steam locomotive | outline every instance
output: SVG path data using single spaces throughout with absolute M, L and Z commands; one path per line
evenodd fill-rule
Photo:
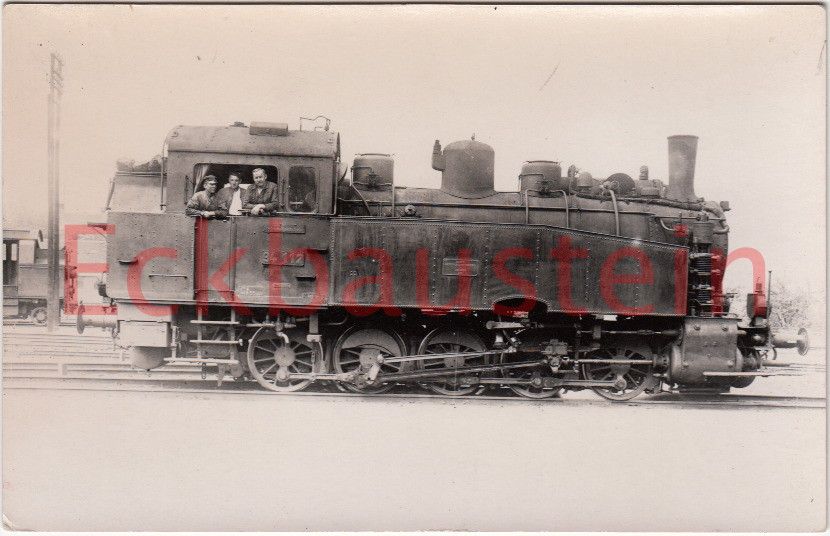
M 165 138 L 166 155 L 141 168 L 121 167 L 112 179 L 106 227 L 108 273 L 104 292 L 117 307 L 117 316 L 92 315 L 81 306 L 77 325 L 109 327 L 136 367 L 149 370 L 167 364 L 197 364 L 221 378 L 252 379 L 273 392 L 292 392 L 322 381 L 356 393 L 380 393 L 401 385 L 449 396 L 471 395 L 495 386 L 529 398 L 549 398 L 569 390 L 590 389 L 610 400 L 625 400 L 666 388 L 727 391 L 769 374 L 764 357 L 773 346 L 767 300 L 761 286 L 747 296 L 748 322 L 732 314 L 721 286 L 728 248 L 727 202 L 706 201 L 694 194 L 696 136 L 668 137 L 669 176 L 667 184 L 652 178 L 644 165 L 637 179 L 620 172 L 601 180 L 572 166 L 563 173 L 559 162 L 536 160 L 522 164 L 516 192 L 494 190 L 494 149 L 474 138 L 432 147 L 432 168 L 442 174 L 439 190 L 395 185 L 394 160 L 386 154 L 358 154 L 350 170 L 341 163 L 339 134 L 327 130 L 292 130 L 280 123 L 237 123 L 225 127 L 177 126 Z M 255 169 L 262 169 L 278 189 L 279 207 L 262 218 L 244 214 L 217 220 L 185 216 L 185 204 L 209 174 L 224 182 L 232 171 L 250 188 Z M 806 346 L 805 339 L 778 343 Z

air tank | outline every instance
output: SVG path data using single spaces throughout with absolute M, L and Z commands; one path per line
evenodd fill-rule
M 521 192 L 529 191 L 531 193 L 545 195 L 558 190 L 567 190 L 569 182 L 567 178 L 563 180 L 561 167 L 559 162 L 544 160 L 528 161 L 523 165 L 519 177 Z
M 471 139 L 467 140 L 452 142 L 442 151 L 440 143 L 437 139 L 433 149 L 432 168 L 442 171 L 442 183 L 441 190 L 456 197 L 471 199 L 487 197 L 494 194 L 494 149 L 488 145 Z
M 352 181 L 355 186 L 362 189 L 373 189 L 390 188 L 393 182 L 394 160 L 389 154 L 373 153 L 364 153 L 355 155 L 352 170 Z
M 635 188 L 635 182 L 632 177 L 624 173 L 616 173 L 609 176 L 603 183 L 608 189 L 613 190 L 616 194 L 625 196 L 631 193 Z

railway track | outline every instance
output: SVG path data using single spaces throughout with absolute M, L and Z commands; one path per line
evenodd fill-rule
M 695 395 L 672 393 L 663 393 L 622 402 L 613 402 L 591 396 L 580 396 L 535 400 L 503 394 L 493 389 L 486 394 L 463 397 L 453 397 L 429 393 L 391 392 L 380 394 L 361 394 L 342 392 L 330 387 L 279 395 L 263 389 L 253 382 L 237 382 L 227 383 L 220 387 L 207 381 L 175 379 L 155 379 L 151 381 L 132 379 L 98 378 L 40 378 L 8 377 L 4 382 L 4 389 L 41 390 L 112 391 L 243 396 L 271 396 L 354 398 L 444 402 L 466 404 L 489 403 L 556 404 L 566 406 L 664 406 L 668 405 L 695 408 L 758 409 L 790 408 L 797 409 L 826 409 L 825 398 L 721 394 L 717 395 Z
M 115 350 L 112 337 L 107 334 L 91 334 L 82 336 L 74 333 L 61 332 L 57 333 L 50 333 L 38 330 L 12 330 L 5 326 L 3 334 L 3 344 L 5 353 L 13 353 L 35 349 L 47 349 L 61 348 L 70 350 L 75 349 L 87 348 L 93 351 L 107 351 L 111 353 Z

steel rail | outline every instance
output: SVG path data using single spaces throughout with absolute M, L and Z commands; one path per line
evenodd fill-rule
M 74 379 L 34 378 L 35 382 L 46 380 L 52 385 L 21 385 L 26 379 L 14 378 L 12 382 L 7 378 L 4 387 L 10 390 L 51 390 L 129 392 L 153 392 L 177 394 L 202 394 L 263 396 L 352 397 L 397 400 L 420 400 L 460 402 L 470 404 L 489 402 L 552 404 L 567 406 L 601 406 L 608 407 L 620 405 L 633 406 L 663 405 L 694 408 L 755 409 L 826 409 L 826 399 L 817 397 L 794 397 L 726 394 L 691 396 L 687 394 L 664 392 L 648 397 L 616 402 L 599 398 L 571 399 L 559 397 L 544 399 L 534 399 L 518 396 L 481 395 L 465 396 L 451 396 L 432 393 L 358 393 L 310 390 L 286 393 L 276 393 L 261 388 L 254 381 L 247 384 L 228 383 L 221 387 L 204 388 L 204 381 L 188 382 L 197 386 L 185 385 L 180 381 L 168 381 L 166 386 L 155 382 L 140 381 L 129 383 L 117 383 L 106 380 L 90 380 L 94 385 L 81 385 Z

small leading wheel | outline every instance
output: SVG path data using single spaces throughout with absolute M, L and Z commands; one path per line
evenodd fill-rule
M 437 354 L 453 354 L 485 352 L 487 348 L 485 343 L 477 334 L 472 331 L 462 329 L 456 330 L 439 328 L 428 333 L 421 343 L 418 351 L 418 355 Z M 426 382 L 422 383 L 426 388 L 436 393 L 448 396 L 461 396 L 475 393 L 479 387 L 478 383 L 465 385 L 463 376 L 458 373 L 453 375 L 437 377 L 437 381 Z M 416 366 L 422 370 L 440 369 L 489 364 L 492 360 L 490 355 L 482 355 L 467 357 L 455 355 L 443 358 L 418 361 Z
M 742 348 L 741 350 L 744 360 L 744 366 L 749 365 L 749 370 L 757 370 L 769 354 L 767 352 L 758 350 L 753 348 Z M 754 376 L 742 376 L 733 378 L 729 381 L 729 385 L 734 388 L 745 388 L 750 386 L 754 381 L 756 377 Z M 776 351 L 773 347 L 772 351 Z
M 302 373 L 306 374 L 319 372 L 321 368 L 322 354 L 320 344 L 306 341 L 304 331 L 294 329 L 279 333 L 268 327 L 262 327 L 255 332 L 248 345 L 247 362 L 251 376 L 263 387 L 276 392 L 295 392 L 303 389 L 312 383 L 312 379 L 290 379 L 290 373 Z
M 332 369 L 337 373 L 346 373 L 354 371 L 362 367 L 366 372 L 375 364 L 378 357 L 401 357 L 406 355 L 406 346 L 401 336 L 393 331 L 382 329 L 359 326 L 352 326 L 343 332 L 337 340 L 332 350 L 331 361 Z M 372 385 L 359 385 L 343 382 L 343 386 L 350 391 L 358 393 L 378 393 L 387 392 L 393 387 L 393 383 Z M 411 368 L 409 361 L 402 363 L 381 363 L 380 368 L 380 379 L 384 373 L 392 373 L 405 371 Z
M 44 307 L 36 307 L 31 311 L 30 316 L 32 320 L 35 324 L 41 325 L 45 325 L 47 321 L 47 309 Z
M 631 364 L 583 363 L 582 368 L 583 377 L 588 380 L 617 381 L 620 386 L 608 387 L 594 387 L 593 390 L 602 397 L 614 401 L 623 401 L 632 399 L 644 391 L 649 384 L 648 380 L 652 377 L 652 364 Z M 627 359 L 636 360 L 647 359 L 636 350 L 628 348 L 606 348 L 592 352 L 588 358 L 601 359 Z
M 750 386 L 754 382 L 755 378 L 754 376 L 746 376 L 742 377 L 738 377 L 731 380 L 730 386 L 736 388 L 745 388 Z

